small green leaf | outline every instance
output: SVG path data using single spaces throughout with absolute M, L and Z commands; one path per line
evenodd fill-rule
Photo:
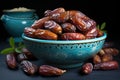
M 19 53 L 23 53 L 22 52 L 20 48 L 15 48 L 15 52 Z
M 102 30 L 106 27 L 106 23 L 104 21 L 101 25 L 100 29 Z
M 3 54 L 8 54 L 12 52 L 14 52 L 14 48 L 5 48 L 7 49 L 3 49 L 0 53 Z
M 13 48 L 15 48 L 15 43 L 13 37 L 10 37 L 9 42 L 10 46 Z

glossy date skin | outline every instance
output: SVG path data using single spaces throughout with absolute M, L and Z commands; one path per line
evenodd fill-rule
M 97 70 L 112 70 L 120 68 L 119 67 L 119 65 L 117 61 L 107 61 L 109 62 L 105 62 L 97 64 L 94 65 L 94 69 Z
M 34 22 L 31 27 L 35 29 L 40 29 L 44 28 L 44 24 L 46 20 L 47 21 L 51 19 L 48 17 L 44 17 Z
M 85 63 L 82 67 L 82 69 L 81 70 L 83 74 L 89 74 L 93 71 L 93 67 L 92 63 Z
M 84 33 L 86 37 L 86 39 L 90 39 L 98 37 L 97 36 L 98 32 L 96 27 L 93 28 Z
M 38 71 L 38 67 L 34 64 L 29 61 L 25 60 L 24 59 L 21 63 L 21 67 L 24 72 L 29 75 L 33 75 Z
M 33 37 L 34 39 L 35 35 L 34 34 L 36 30 L 30 27 L 25 27 L 24 31 L 25 35 L 30 36 L 28 37 Z
M 73 24 L 69 23 L 65 23 L 61 24 L 61 25 L 64 33 L 75 32 L 76 32 L 76 28 Z
M 50 21 L 46 21 L 44 24 L 45 29 L 47 29 L 57 34 L 62 34 L 62 27 L 54 21 L 52 20 L 48 20 Z
M 18 65 L 17 64 L 16 57 L 14 53 L 11 53 L 6 55 L 6 60 L 7 66 L 11 69 L 17 69 Z
M 47 10 L 44 12 L 45 16 L 49 16 L 57 14 L 64 12 L 65 12 L 65 9 L 61 7 L 59 8 L 57 8 L 53 10 Z
M 77 28 L 81 31 L 86 31 L 90 30 L 93 26 L 96 26 L 96 22 L 88 17 L 84 14 L 82 12 L 73 10 L 74 11 L 69 11 L 70 19 L 74 25 L 76 25 Z
M 85 38 L 85 36 L 83 34 L 79 33 L 65 33 L 61 35 L 61 39 L 64 40 L 84 40 Z
M 36 38 L 48 40 L 57 40 L 58 37 L 57 34 L 54 33 L 48 30 L 38 29 L 35 31 L 35 34 Z
M 51 19 L 59 23 L 63 23 L 69 20 L 69 11 L 65 11 L 67 12 L 63 12 L 58 14 L 54 14 L 50 16 L 50 20 Z
M 59 68 L 48 65 L 41 65 L 39 68 L 39 74 L 45 76 L 59 76 L 66 72 L 66 70 L 59 69 Z

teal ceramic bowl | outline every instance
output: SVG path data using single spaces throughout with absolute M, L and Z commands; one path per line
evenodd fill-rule
M 38 17 L 36 16 L 29 18 L 25 18 L 27 17 L 23 18 L 14 17 L 6 15 L 2 15 L 1 19 L 6 30 L 13 38 L 14 36 L 15 42 L 21 42 L 22 40 L 21 36 L 23 32 L 25 27 L 30 27 L 37 19 L 38 21 Z
M 53 65 L 57 67 L 64 68 L 71 68 L 80 67 L 87 59 L 91 58 L 91 57 L 99 52 L 103 45 L 107 36 L 105 33 L 103 36 L 102 36 L 98 38 L 91 39 L 85 40 L 76 40 L 70 41 L 50 40 L 46 40 L 36 39 L 28 37 L 24 34 L 22 34 L 23 41 L 28 50 L 32 52 L 32 54 L 38 58 L 39 59 L 46 61 L 48 64 Z

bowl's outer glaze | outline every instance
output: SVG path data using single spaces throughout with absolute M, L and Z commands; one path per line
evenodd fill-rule
M 2 15 L 1 19 L 6 30 L 13 38 L 14 36 L 15 42 L 21 42 L 22 41 L 21 36 L 23 32 L 25 27 L 30 27 L 37 19 L 38 21 L 38 17 L 36 14 L 34 17 L 28 18 L 25 17 L 23 18 L 14 17 L 6 15 Z
M 58 67 L 65 68 L 71 68 L 76 67 L 82 65 L 82 63 L 88 59 L 89 58 L 98 53 L 99 51 L 102 47 L 104 43 L 106 37 L 106 33 L 103 37 L 89 40 L 84 41 L 86 40 L 68 41 L 63 41 L 63 44 L 62 41 L 58 41 L 59 42 L 61 43 L 56 43 L 57 41 L 48 40 L 47 39 L 45 43 L 45 40 L 41 40 L 35 39 L 30 40 L 30 38 L 26 37 L 23 33 L 22 37 L 25 44 L 29 51 L 31 51 L 38 59 L 42 59 Z M 37 41 L 35 40 L 39 40 Z

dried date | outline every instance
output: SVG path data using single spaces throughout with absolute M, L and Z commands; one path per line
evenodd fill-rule
M 105 62 L 97 64 L 94 65 L 94 69 L 97 70 L 109 70 L 118 69 L 119 67 L 119 65 L 117 61 L 107 61 L 109 62 Z
M 79 33 L 64 33 L 61 35 L 61 39 L 64 40 L 84 40 L 85 38 L 85 36 L 83 34 Z
M 18 65 L 17 64 L 16 58 L 14 54 L 15 53 L 11 53 L 6 55 L 6 60 L 7 66 L 11 69 L 17 69 Z
M 35 37 L 34 33 L 35 33 L 36 30 L 30 27 L 25 27 L 24 31 L 25 35 L 29 36 L 30 37 Z
M 95 25 L 94 28 L 90 29 L 89 31 L 85 32 L 86 39 L 96 38 L 97 36 L 97 32 L 98 34 L 97 29 Z
M 38 69 L 37 65 L 34 64 L 29 61 L 25 60 L 24 59 L 21 63 L 21 67 L 24 72 L 29 75 L 34 75 L 38 70 Z
M 61 7 L 59 8 L 57 8 L 53 10 L 47 10 L 44 12 L 45 16 L 49 16 L 59 14 L 66 11 L 65 10 L 65 9 Z
M 44 28 L 44 22 L 50 20 L 50 18 L 48 17 L 44 17 L 34 22 L 31 27 L 35 29 L 40 29 Z
M 76 28 L 73 24 L 69 23 L 64 23 L 60 25 L 63 27 L 62 28 L 65 33 L 76 32 Z
M 65 11 L 67 12 L 63 12 L 59 14 L 54 14 L 50 16 L 50 20 L 51 19 L 59 23 L 61 23 L 65 22 L 69 20 L 69 11 Z
M 103 62 L 102 61 L 100 56 L 99 55 L 95 55 L 93 58 L 93 63 L 96 64 Z
M 89 74 L 93 71 L 93 67 L 92 63 L 86 63 L 82 66 L 81 70 L 83 74 Z
M 48 30 L 38 29 L 35 31 L 35 35 L 37 39 L 38 38 L 48 40 L 57 40 L 58 37 L 57 34 L 54 33 Z
M 62 27 L 54 21 L 50 20 L 48 22 L 47 20 L 44 24 L 45 29 L 47 29 L 57 34 L 62 34 Z
M 66 72 L 66 70 L 59 69 L 59 68 L 48 65 L 41 65 L 39 68 L 39 74 L 45 76 L 59 76 Z

